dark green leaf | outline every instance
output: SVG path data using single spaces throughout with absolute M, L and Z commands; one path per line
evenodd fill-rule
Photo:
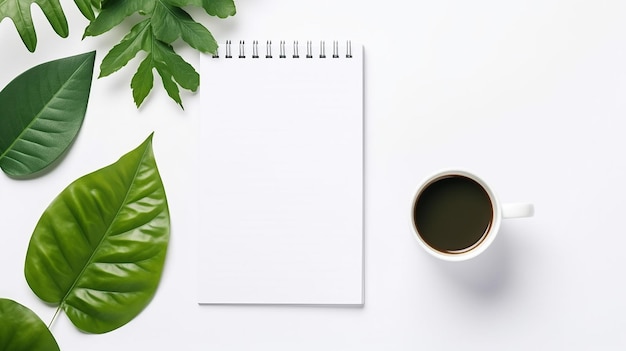
M 104 333 L 124 325 L 140 313 L 147 305 L 155 294 L 163 269 L 170 233 L 170 220 L 165 191 L 153 156 L 151 135 L 143 144 L 119 159 L 116 163 L 79 178 L 71 184 L 57 196 L 42 215 L 31 238 L 26 256 L 25 271 L 26 280 L 35 294 L 45 301 L 59 306 L 79 329 L 93 333 Z
M 0 351 L 58 351 L 59 347 L 53 336 L 45 325 L 38 316 L 29 309 L 14 301 L 7 299 L 0 299 Z
M 70 145 L 76 136 L 85 116 L 92 81 L 95 52 L 91 52 L 45 63 L 30 69 L 17 77 L 0 92 L 0 150 L 0 168 L 9 175 L 19 177 L 31 175 L 44 169 L 57 160 Z
M 39 6 L 47 18 L 56 33 L 62 37 L 67 37 L 69 33 L 67 21 L 64 14 L 61 6 L 59 0 L 0 0 L 0 21 L 7 17 L 12 20 L 22 40 L 29 51 L 34 52 L 37 44 L 37 38 L 31 14 L 31 5 L 34 3 Z

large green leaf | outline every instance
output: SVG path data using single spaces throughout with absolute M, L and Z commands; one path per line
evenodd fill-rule
M 29 309 L 14 301 L 7 299 L 0 299 L 0 351 L 58 351 L 59 348 L 53 336 L 45 325 L 38 316 Z
M 84 176 L 73 182 L 57 196 L 42 215 L 31 238 L 26 256 L 25 271 L 26 280 L 35 294 L 44 301 L 59 306 L 79 329 L 93 333 L 104 333 L 122 326 L 131 320 L 145 308 L 155 294 L 162 272 L 169 240 L 170 220 L 166 196 L 153 153 L 151 135 L 146 141 L 111 165 Z
M 74 140 L 83 122 L 90 93 L 95 57 L 95 51 L 52 61 L 31 68 L 14 79 L 0 93 L 0 167 L 7 174 L 18 177 L 31 175 L 46 168 L 61 156 Z

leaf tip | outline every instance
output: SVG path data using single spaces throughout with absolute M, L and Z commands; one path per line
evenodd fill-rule
M 86 59 L 93 63 L 95 62 L 96 55 L 96 51 L 94 50 L 86 53 L 85 54 Z M 92 64 L 92 68 L 93 70 L 93 66 Z
M 142 98 L 135 98 L 135 102 L 134 100 L 137 109 L 139 109 L 140 108 L 142 104 L 144 99 Z
M 24 43 L 26 47 L 29 52 L 34 53 L 36 49 L 37 43 L 36 39 L 33 41 L 29 41 L 23 40 L 23 44 Z

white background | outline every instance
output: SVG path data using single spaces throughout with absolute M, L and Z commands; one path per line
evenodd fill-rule
M 365 50 L 365 307 L 353 308 L 254 306 L 200 306 L 196 304 L 196 234 L 203 221 L 194 208 L 193 168 L 197 152 L 194 125 L 204 112 L 199 110 L 199 95 L 184 93 L 185 111 L 178 108 L 155 81 L 156 88 L 139 111 L 134 106 L 128 84 L 139 60 L 112 76 L 94 81 L 86 119 L 76 142 L 59 166 L 35 180 L 17 181 L 0 174 L 0 296 L 16 300 L 34 310 L 47 324 L 55 311 L 38 300 L 27 286 L 22 271 L 28 240 L 41 213 L 56 194 L 76 178 L 112 162 L 142 142 L 153 131 L 156 158 L 167 190 L 172 219 L 172 236 L 164 276 L 153 302 L 130 324 L 102 336 L 78 332 L 62 313 L 51 327 L 62 350 L 135 350 L 140 349 L 249 350 L 442 349 L 512 350 L 543 349 L 625 349 L 626 341 L 622 328 L 626 323 L 625 231 L 626 127 L 626 2 L 593 0 L 465 1 L 458 0 L 383 2 L 344 1 L 238 0 L 238 15 L 226 20 L 210 18 L 197 9 L 191 12 L 221 40 L 281 38 L 287 40 L 350 39 L 363 43 Z M 463 167 L 486 179 L 503 201 L 532 201 L 536 207 L 536 217 L 504 221 L 497 241 L 479 258 L 463 263 L 440 262 L 426 254 L 413 239 L 409 224 L 410 201 L 419 180 L 441 167 Z M 40 44 L 33 55 L 25 49 L 8 18 L 0 23 L 0 86 L 4 86 L 19 73 L 39 63 L 96 49 L 98 64 L 112 45 L 117 43 L 131 24 L 96 38 L 81 39 L 86 22 L 72 1 L 62 1 L 70 26 L 70 37 L 64 40 L 55 35 L 37 7 L 33 10 Z M 180 52 L 197 68 L 199 55 L 177 42 Z M 211 84 L 211 76 L 202 76 L 202 84 Z

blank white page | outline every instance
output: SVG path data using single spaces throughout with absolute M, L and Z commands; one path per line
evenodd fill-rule
M 326 45 L 326 58 L 319 58 L 318 44 L 312 58 L 307 58 L 305 46 L 299 47 L 300 58 L 293 58 L 293 43 L 286 44 L 286 58 L 279 58 L 279 46 L 274 44 L 271 58 L 266 58 L 266 42 L 258 45 L 259 58 L 252 58 L 252 45 L 245 46 L 245 58 L 239 58 L 239 44 L 232 46 L 232 58 L 225 58 L 223 48 L 218 59 L 204 54 L 201 58 L 201 89 L 202 109 L 200 133 L 199 242 L 199 304 L 363 304 L 363 51 L 360 45 L 351 45 L 351 58 L 346 57 L 347 43 L 338 44 L 339 58 L 332 58 L 332 42 Z

